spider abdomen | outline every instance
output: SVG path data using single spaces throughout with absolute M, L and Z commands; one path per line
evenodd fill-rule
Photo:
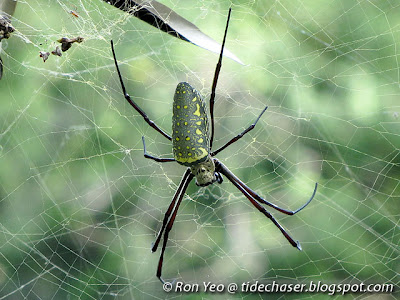
M 175 160 L 182 165 L 189 166 L 205 161 L 209 153 L 209 142 L 208 119 L 205 106 L 205 103 L 198 91 L 192 87 L 189 83 L 182 82 L 177 85 L 174 97 L 173 105 L 172 130 L 173 152 Z

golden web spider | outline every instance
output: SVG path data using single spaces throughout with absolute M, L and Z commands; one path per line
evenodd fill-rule
M 197 186 L 206 186 L 215 182 L 222 183 L 224 175 L 236 188 L 242 192 L 255 207 L 275 224 L 292 246 L 302 250 L 299 242 L 294 240 L 289 234 L 278 222 L 261 204 L 269 206 L 287 215 L 293 215 L 305 208 L 315 196 L 317 188 L 317 182 L 311 198 L 302 206 L 295 211 L 287 210 L 265 200 L 233 174 L 227 167 L 214 156 L 241 138 L 247 133 L 252 130 L 267 108 L 265 107 L 253 124 L 227 142 L 225 145 L 214 151 L 212 149 L 214 134 L 214 110 L 215 92 L 222 61 L 224 47 L 231 13 L 231 8 L 229 11 L 225 31 L 218 62 L 216 68 L 211 91 L 210 101 L 211 133 L 209 133 L 208 118 L 206 111 L 206 105 L 199 92 L 188 83 L 182 82 L 178 84 L 174 95 L 172 123 L 172 137 L 155 124 L 139 106 L 134 102 L 126 91 L 118 65 L 112 40 L 111 46 L 115 64 L 124 96 L 129 103 L 144 119 L 149 125 L 173 143 L 173 150 L 174 158 L 159 158 L 147 154 L 144 137 L 142 137 L 145 157 L 162 163 L 175 161 L 180 164 L 188 167 L 184 174 L 171 202 L 164 216 L 162 226 L 152 247 L 152 252 L 156 251 L 164 232 L 164 238 L 156 275 L 164 283 L 162 276 L 163 259 L 169 234 L 175 220 L 179 207 L 190 182 L 195 178 Z

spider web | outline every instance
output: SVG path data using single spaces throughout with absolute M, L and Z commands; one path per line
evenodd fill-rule
M 165 254 L 163 276 L 200 284 L 204 281 L 219 283 L 256 281 L 345 283 L 354 282 L 390 283 L 399 289 L 399 214 L 400 181 L 399 70 L 398 55 L 400 8 L 396 1 L 180 1 L 161 1 L 192 22 L 216 40 L 221 41 L 228 8 L 233 9 L 226 46 L 248 65 L 242 66 L 225 58 L 218 84 L 216 104 L 216 149 L 253 122 L 267 104 L 268 109 L 253 131 L 218 155 L 219 159 L 253 189 L 268 200 L 284 208 L 297 209 L 310 197 L 315 183 L 319 183 L 317 194 L 308 207 L 294 217 L 271 211 L 277 219 L 303 247 L 302 253 L 291 246 L 272 223 L 256 210 L 247 199 L 227 181 L 201 189 L 191 183 L 180 208 Z M 187 80 L 208 99 L 217 55 L 176 39 L 100 1 L 68 1 L 33 0 L 18 2 L 12 25 L 17 29 L 9 40 L 3 40 L 4 75 L 0 83 L 0 299 L 158 299 L 179 297 L 186 294 L 165 293 L 155 275 L 159 253 L 151 253 L 150 247 L 161 225 L 162 219 L 185 169 L 174 163 L 159 164 L 144 158 L 141 136 L 146 136 L 147 150 L 155 156 L 171 157 L 171 144 L 147 125 L 123 98 L 111 54 L 109 39 L 114 40 L 121 70 L 129 93 L 160 127 L 170 132 L 172 95 L 178 82 Z M 83 36 L 84 43 L 73 45 L 62 57 L 52 56 L 44 63 L 38 51 L 54 51 L 58 38 Z M 323 294 L 273 294 L 275 298 L 313 298 Z M 350 294 L 352 298 L 376 298 L 377 294 Z M 262 298 L 260 294 L 238 294 L 237 298 Z M 397 294 L 383 294 L 384 299 L 394 299 Z M 70 9 L 80 16 L 69 14 Z

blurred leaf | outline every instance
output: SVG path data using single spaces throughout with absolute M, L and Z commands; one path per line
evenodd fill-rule
M 18 0 L 1 0 L 0 3 L 0 14 L 3 15 L 4 13 L 9 16 L 12 16 L 15 10 L 16 5 L 17 1 Z
M 0 3 L 0 18 L 5 18 L 9 21 L 15 10 L 17 0 L 1 0 Z M 0 56 L 0 79 L 2 78 L 3 74 L 3 62 Z M 1 44 L 0 45 L 0 53 L 1 51 Z M 0 41 L 1 42 L 1 38 Z
M 152 0 L 113 0 L 109 1 L 105 0 L 104 1 L 128 13 L 165 32 L 178 38 L 213 52 L 219 54 L 221 49 L 221 45 L 213 39 L 204 33 L 196 26 L 182 17 L 174 11 L 159 2 Z M 233 53 L 226 49 L 224 49 L 224 56 L 225 56 L 241 64 L 243 64 L 240 59 L 236 57 Z

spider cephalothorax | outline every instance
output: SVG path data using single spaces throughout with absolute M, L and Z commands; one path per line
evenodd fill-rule
M 222 183 L 223 180 L 221 174 L 215 171 L 215 168 L 214 159 L 209 156 L 207 156 L 206 160 L 197 164 L 191 165 L 190 169 L 196 180 L 196 185 L 201 186 L 206 186 L 211 184 L 215 182 Z
M 222 176 L 226 177 L 255 207 L 275 224 L 292 246 L 301 250 L 299 242 L 294 240 L 270 213 L 266 209 L 263 205 L 269 206 L 287 215 L 294 215 L 308 205 L 314 197 L 317 189 L 317 183 L 310 199 L 302 206 L 294 211 L 283 209 L 264 199 L 251 189 L 237 177 L 221 162 L 214 156 L 241 138 L 247 133 L 253 129 L 268 107 L 265 107 L 253 124 L 248 127 L 242 132 L 231 139 L 223 146 L 212 152 L 212 147 L 214 135 L 214 110 L 215 92 L 222 61 L 223 52 L 231 11 L 229 12 L 220 54 L 216 68 L 211 91 L 210 104 L 211 133 L 209 133 L 208 118 L 206 111 L 206 106 L 199 92 L 188 83 L 184 82 L 179 83 L 174 94 L 172 137 L 155 124 L 147 115 L 130 97 L 126 91 L 118 65 L 112 41 L 111 42 L 113 56 L 124 96 L 129 103 L 144 119 L 149 125 L 173 143 L 173 152 L 174 158 L 160 158 L 147 154 L 144 137 L 142 137 L 145 157 L 159 162 L 170 162 L 175 161 L 180 164 L 188 167 L 185 172 L 170 204 L 164 216 L 162 226 L 152 247 L 152 252 L 156 251 L 164 232 L 164 237 L 157 270 L 157 277 L 163 282 L 161 277 L 164 254 L 170 231 L 174 223 L 178 209 L 190 182 L 196 177 L 196 184 L 200 186 L 206 186 L 215 182 L 222 183 Z

